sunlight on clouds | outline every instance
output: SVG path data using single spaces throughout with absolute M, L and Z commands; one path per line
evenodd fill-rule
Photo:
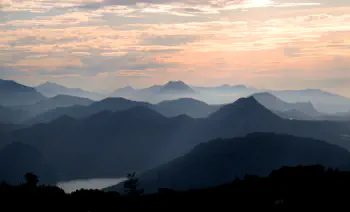
M 88 52 L 72 52 L 73 55 L 88 56 L 89 56 L 92 54 Z
M 117 56 L 122 56 L 127 54 L 127 52 L 104 52 L 99 55 L 104 56 L 112 56 L 110 57 Z
M 0 60 L 5 68 L 25 70 L 27 75 L 36 70 L 47 71 L 62 70 L 60 77 L 67 78 L 79 76 L 86 79 L 92 75 L 102 80 L 111 77 L 121 77 L 146 84 L 162 82 L 166 79 L 186 79 L 194 83 L 223 83 L 248 82 L 259 84 L 261 77 L 279 77 L 283 76 L 295 78 L 312 77 L 319 78 L 320 82 L 330 76 L 343 77 L 350 72 L 339 71 L 350 69 L 350 29 L 350 2 L 346 0 L 341 4 L 333 5 L 332 1 L 320 0 L 186 0 L 123 0 L 119 1 L 105 0 L 65 0 L 61 1 L 45 0 L 2 0 L 0 9 L 6 18 L 0 22 Z M 74 73 L 66 73 L 72 68 Z M 339 88 L 342 92 L 346 89 Z
M 24 59 L 19 61 L 14 64 L 10 64 L 7 66 L 14 67 L 18 67 L 37 68 L 42 68 L 48 70 L 56 70 L 61 68 L 70 67 L 81 67 L 83 66 L 82 62 L 78 59 L 74 58 L 42 58 L 40 59 Z

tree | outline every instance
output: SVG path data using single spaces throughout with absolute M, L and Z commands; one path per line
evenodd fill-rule
M 38 182 L 39 182 L 38 178 L 35 174 L 31 173 L 26 173 L 24 177 L 25 177 L 26 183 L 27 185 L 31 186 L 36 187 Z
M 124 192 L 129 196 L 133 196 L 133 197 L 142 195 L 144 191 L 143 189 L 138 189 L 139 185 L 139 179 L 135 177 L 136 173 L 135 172 L 131 174 L 130 173 L 127 175 L 127 179 L 124 183 Z

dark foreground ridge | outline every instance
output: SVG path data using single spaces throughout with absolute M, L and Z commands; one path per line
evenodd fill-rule
M 135 179 L 124 184 L 124 188 L 128 189 L 132 195 L 124 196 L 114 192 L 106 192 L 95 190 L 81 190 L 67 195 L 60 188 L 49 186 L 37 186 L 38 181 L 35 175 L 27 173 L 25 177 L 26 183 L 16 186 L 11 186 L 4 183 L 0 184 L 1 210 L 12 211 L 23 209 L 27 211 L 130 211 L 220 211 L 233 211 L 239 209 L 249 211 L 254 209 L 276 211 L 306 209 L 315 211 L 321 209 L 332 210 L 348 206 L 348 199 L 346 194 L 350 188 L 350 172 L 328 169 L 318 165 L 312 166 L 284 167 L 270 173 L 269 177 L 262 177 L 247 175 L 242 179 L 236 179 L 231 183 L 210 188 L 178 192 L 160 187 L 157 194 L 145 195 L 133 191 L 143 190 L 132 186 L 137 184 Z

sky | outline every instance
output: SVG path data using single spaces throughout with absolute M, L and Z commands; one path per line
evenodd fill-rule
M 210 86 L 225 84 L 241 84 L 268 89 L 293 89 L 318 88 L 350 97 L 350 0 L 344 0 L 58 0 L 0 0 L 0 78 L 14 80 L 32 86 L 49 81 L 54 82 L 70 87 L 78 87 L 91 91 L 109 91 L 129 85 L 137 88 L 166 83 L 170 80 L 181 80 L 191 85 Z

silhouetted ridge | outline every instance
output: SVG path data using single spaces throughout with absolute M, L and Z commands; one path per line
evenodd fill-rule
M 93 102 L 93 103 L 83 107 L 81 106 L 75 106 L 69 107 L 59 108 L 43 113 L 29 121 L 28 124 L 39 123 L 43 123 L 51 121 L 63 115 L 68 115 L 74 118 L 78 119 L 82 118 L 86 118 L 94 114 L 96 114 L 102 111 L 106 111 L 106 110 L 114 112 L 115 111 L 121 111 L 129 109 L 136 106 L 149 106 L 149 103 L 133 101 L 123 98 L 107 98 L 97 102 Z
M 206 103 L 190 98 L 179 98 L 181 99 L 163 101 L 155 105 L 155 110 L 164 115 L 168 117 L 173 117 L 184 114 L 194 118 L 203 118 L 207 117 L 211 114 L 219 109 L 219 107 L 206 104 Z
M 37 86 L 36 89 L 38 91 L 44 95 L 48 97 L 53 97 L 57 95 L 64 95 L 77 96 L 81 97 L 86 98 L 97 100 L 102 98 L 102 96 L 98 94 L 80 89 L 81 88 L 70 88 L 51 82 L 47 82 Z
M 321 114 L 315 109 L 313 105 L 310 101 L 306 102 L 286 103 L 288 102 L 283 101 L 270 93 L 264 92 L 263 93 L 259 93 L 252 95 L 259 103 L 263 105 L 267 108 L 273 111 L 277 111 L 286 112 L 295 110 L 310 116 L 320 116 Z
M 171 118 L 171 119 L 176 120 L 190 120 L 194 119 L 189 116 L 185 114 L 183 114 L 176 116 Z
M 178 98 L 180 99 L 172 100 L 166 100 L 159 103 L 157 104 L 160 105 L 166 105 L 171 103 L 174 104 L 179 105 L 177 104 L 182 104 L 187 106 L 188 104 L 195 105 L 208 105 L 207 103 L 191 98 Z
M 263 106 L 253 97 L 250 97 L 246 98 L 241 98 L 234 102 L 234 103 L 226 105 L 222 107 L 216 112 L 209 116 L 209 119 L 214 120 L 230 120 L 228 119 L 233 118 L 237 119 L 237 121 L 241 119 L 246 120 L 264 120 L 269 121 L 280 120 L 280 118 L 276 115 Z
M 19 105 L 32 104 L 44 99 L 45 99 L 45 97 L 34 89 L 34 88 L 23 85 L 16 82 L 15 81 L 3 80 L 0 79 L 0 105 L 7 106 L 15 106 Z
M 90 102 L 94 102 L 91 100 L 90 100 L 87 98 L 73 96 L 62 94 L 58 94 L 60 95 L 57 95 L 53 97 L 50 98 L 50 99 L 58 101 L 76 100 L 85 100 Z
M 98 102 L 93 103 L 91 106 L 94 110 L 109 110 L 113 111 L 129 109 L 136 106 L 141 106 L 139 105 L 146 106 L 150 104 L 143 102 L 139 102 L 126 99 L 121 97 L 116 97 L 118 98 L 107 98 L 102 100 Z
M 35 89 L 31 87 L 26 86 L 22 84 L 20 84 L 12 80 L 1 80 L 0 78 L 0 88 L 5 90 L 5 88 L 7 92 L 31 92 L 35 91 Z
M 182 81 L 169 81 L 169 82 L 161 87 L 160 91 L 163 92 L 187 92 L 194 93 L 195 91 L 189 86 Z
M 303 138 L 280 134 L 270 133 L 254 133 L 244 137 L 239 137 L 231 139 L 217 139 L 204 143 L 200 144 L 187 154 L 157 168 L 144 173 L 139 176 L 141 185 L 149 193 L 156 192 L 158 188 L 166 188 L 180 190 L 185 190 L 193 188 L 203 188 L 231 182 L 237 177 L 242 178 L 247 174 L 252 175 L 267 176 L 272 171 L 285 166 L 312 165 L 317 164 L 330 168 L 349 169 L 350 153 L 346 150 L 337 146 L 321 141 L 307 138 Z

